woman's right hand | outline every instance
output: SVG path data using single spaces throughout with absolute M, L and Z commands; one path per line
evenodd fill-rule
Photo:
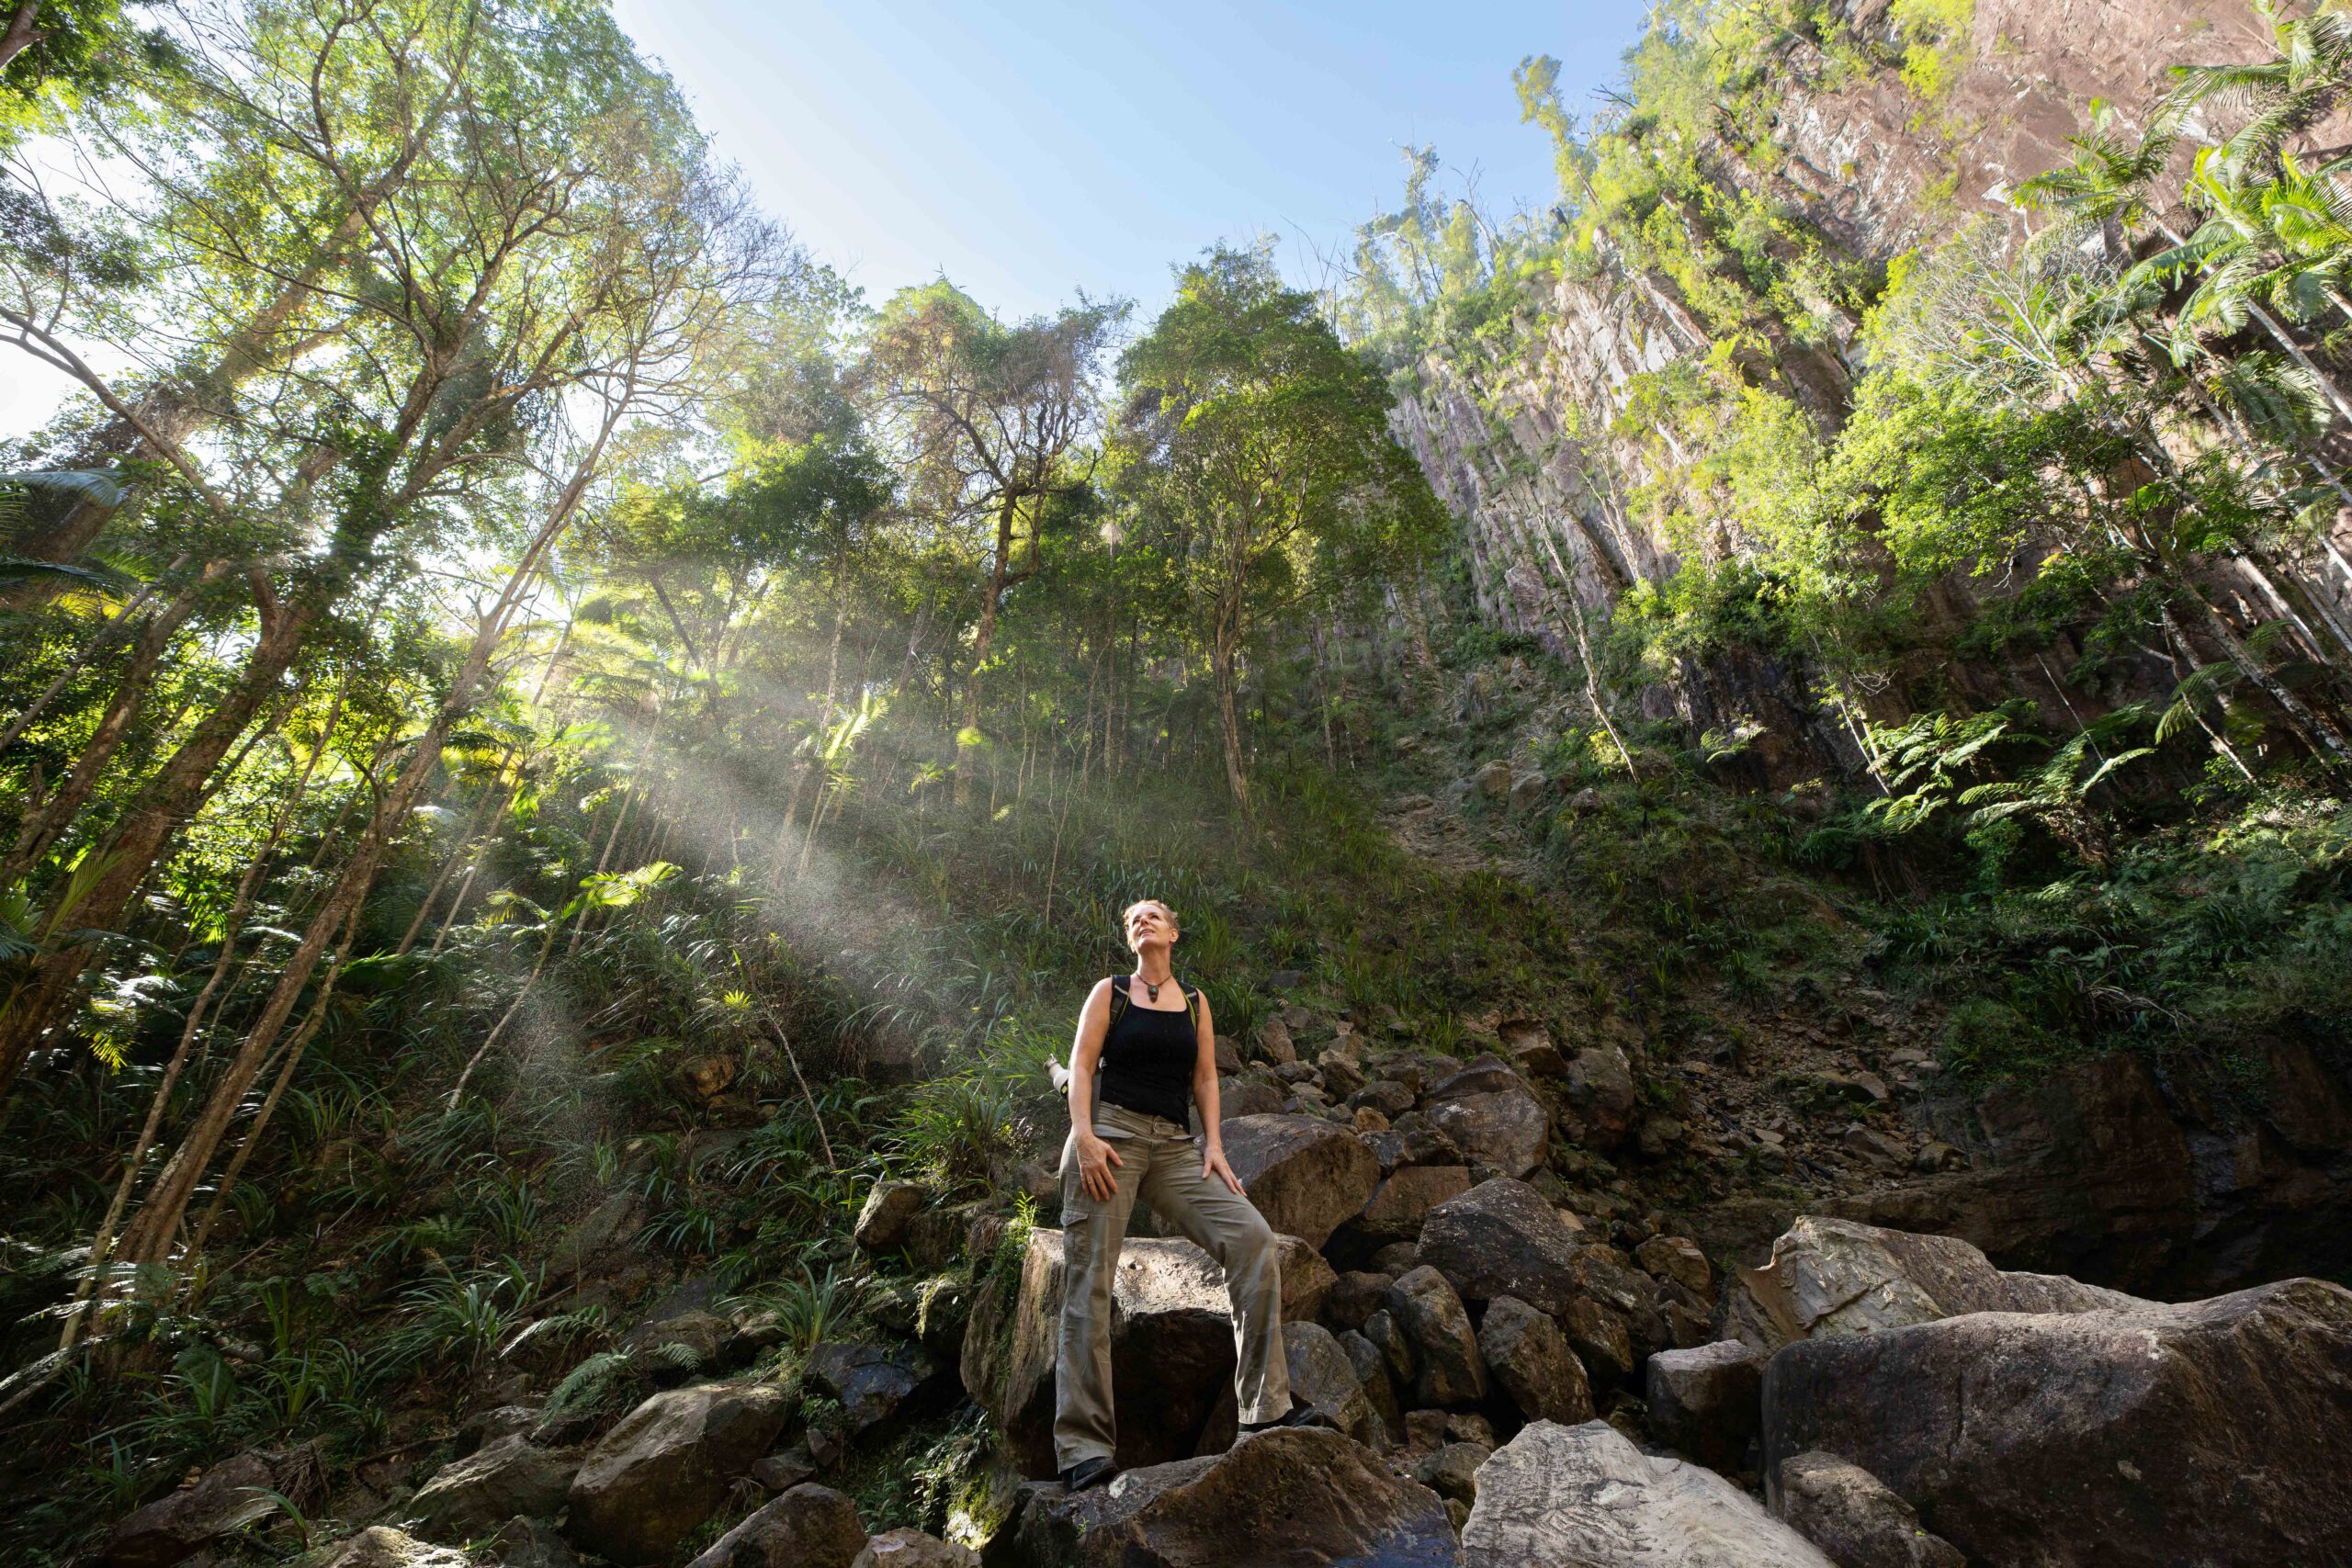
M 1123 1165 L 1122 1157 L 1110 1143 L 1087 1131 L 1080 1131 L 1076 1140 L 1081 1187 L 1089 1196 L 1099 1201 L 1108 1201 L 1115 1194 L 1116 1182 L 1111 1168 Z

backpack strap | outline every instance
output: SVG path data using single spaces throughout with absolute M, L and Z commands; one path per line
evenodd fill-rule
M 1114 975 L 1109 977 L 1112 990 L 1108 1025 L 1114 1027 L 1130 1003 L 1128 976 Z M 1197 1032 L 1199 1017 L 1197 1006 L 1200 996 L 1199 987 L 1179 981 L 1184 999 L 1188 1019 Z

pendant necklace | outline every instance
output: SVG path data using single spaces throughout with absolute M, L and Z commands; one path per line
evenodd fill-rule
M 1160 985 L 1169 983 L 1165 980 L 1156 983 L 1144 978 L 1139 975 L 1136 977 L 1146 986 L 1148 999 L 1151 1003 L 1156 1005 L 1158 990 Z

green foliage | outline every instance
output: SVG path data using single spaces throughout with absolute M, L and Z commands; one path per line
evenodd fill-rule
M 1931 104 L 1947 97 L 1968 63 L 1975 0 L 1894 0 L 1889 16 L 1904 45 L 1903 81 L 1922 98 Z

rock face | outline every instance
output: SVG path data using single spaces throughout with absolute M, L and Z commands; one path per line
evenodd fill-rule
M 560 1509 L 582 1461 L 577 1454 L 538 1449 L 519 1433 L 498 1439 L 441 1469 L 412 1499 L 406 1511 L 421 1521 L 420 1527 L 429 1539 L 460 1541 L 486 1533 L 514 1516 L 550 1516 Z
M 1976 1247 L 1957 1237 L 1893 1231 L 1845 1220 L 1806 1215 L 1774 1243 L 1772 1260 L 1762 1269 L 1738 1269 L 1730 1298 L 1729 1325 L 1736 1337 L 1767 1354 L 1806 1337 L 1861 1333 L 1975 1312 L 2067 1313 L 2143 1304 L 2138 1299 L 2057 1276 L 1999 1270 Z
M 1726 1340 L 1702 1347 L 1659 1352 L 1648 1357 L 1645 1391 L 1649 1428 L 1660 1442 L 1721 1472 L 1737 1470 L 1759 1426 L 1763 1357 L 1738 1340 Z
M 1548 1134 L 1548 1116 L 1525 1080 L 1490 1055 L 1480 1058 L 1430 1088 L 1423 1111 L 1429 1122 L 1454 1143 L 1469 1164 L 1486 1166 L 1513 1178 L 1525 1176 L 1543 1162 Z
M 1477 1331 L 1478 1347 L 1488 1370 L 1526 1418 L 1573 1426 L 1592 1418 L 1593 1409 L 1587 1372 L 1553 1319 L 1510 1296 L 1491 1299 Z
M 1462 1534 L 1462 1568 L 1831 1568 L 1827 1558 L 1729 1482 L 1700 1466 L 1645 1456 L 1615 1428 L 1597 1421 L 1572 1427 L 1540 1420 L 1529 1425 L 1478 1469 L 1476 1501 Z
M 1816 1451 L 1792 1456 L 1781 1463 L 1778 1475 L 1779 1517 L 1812 1542 L 1839 1568 L 1967 1568 L 1959 1550 L 1922 1527 L 1916 1511 L 1864 1469 L 1832 1455 Z
M 1380 1168 L 1371 1152 L 1352 1132 L 1317 1117 L 1291 1115 L 1238 1116 L 1224 1123 L 1224 1145 L 1231 1167 L 1250 1199 L 1276 1233 L 1298 1236 L 1319 1248 L 1340 1224 L 1358 1213 L 1374 1194 Z
M 1488 1386 L 1484 1360 L 1467 1314 L 1453 1288 L 1436 1269 L 1422 1265 L 1396 1279 L 1388 1290 L 1385 1309 L 1411 1340 L 1418 1366 L 1415 1386 L 1417 1403 L 1427 1406 L 1476 1402 L 1486 1396 Z
M 1185 1241 L 1129 1237 L 1114 1283 L 1111 1338 L 1119 1464 L 1125 1469 L 1189 1455 L 1217 1401 L 1231 1394 L 1235 1350 L 1229 1303 L 1221 1269 L 1199 1248 Z M 962 1374 L 965 1388 L 995 1421 L 1013 1466 L 1027 1476 L 1054 1474 L 1051 1436 L 1057 1340 L 1064 1277 L 1062 1232 L 1040 1229 L 1031 1233 L 1027 1252 L 1010 1283 L 996 1281 L 979 1294 L 964 1342 Z
M 690 1564 L 690 1568 L 850 1568 L 869 1543 L 855 1504 L 842 1494 L 820 1485 L 806 1483 L 779 1495 L 731 1529 Z
M 1928 1529 L 1987 1568 L 2144 1568 L 2207 1561 L 2309 1568 L 2352 1560 L 2352 1291 L 2304 1279 L 2178 1306 L 2147 1303 L 2068 1314 L 1981 1313 L 1863 1334 L 1818 1337 L 1788 1346 L 1770 1359 L 1763 1383 L 1767 1478 L 1788 1458 L 1818 1448 L 1860 1464 L 1917 1509 Z
M 703 1385 L 656 1393 L 622 1419 L 588 1454 L 569 1488 L 569 1533 L 577 1545 L 622 1563 L 645 1563 L 664 1561 L 686 1534 L 716 1512 L 733 1479 L 743 1474 L 771 1445 L 789 1415 L 791 1400 L 783 1389 L 771 1384 L 737 1382 Z
M 2034 1084 L 1996 1086 L 1939 1133 L 1969 1149 L 1967 1168 L 1883 1189 L 1840 1211 L 1883 1226 L 1956 1234 L 2023 1266 L 2092 1278 L 2170 1299 L 2202 1296 L 2302 1271 L 2335 1278 L 2352 1264 L 2352 1086 L 2343 1056 L 2325 1057 L 2302 1042 L 2276 1037 L 2265 1046 L 2269 1081 L 2257 1107 L 2198 1084 L 2158 1080 L 2141 1058 L 2123 1053 L 2072 1065 Z
M 116 1525 L 104 1549 L 104 1562 L 111 1568 L 167 1568 L 191 1556 L 212 1540 L 271 1513 L 275 1506 L 262 1493 L 277 1485 L 272 1468 L 263 1456 L 247 1452 L 212 1466 L 193 1484 L 130 1513 Z
M 1055 1483 L 1023 1486 L 1014 1514 L 984 1561 L 1023 1568 L 1455 1568 L 1457 1545 L 1444 1506 L 1430 1490 L 1396 1476 L 1365 1449 L 1338 1433 L 1310 1428 L 1277 1428 L 1243 1439 L 1226 1454 L 1127 1471 L 1109 1483 L 1070 1497 Z

